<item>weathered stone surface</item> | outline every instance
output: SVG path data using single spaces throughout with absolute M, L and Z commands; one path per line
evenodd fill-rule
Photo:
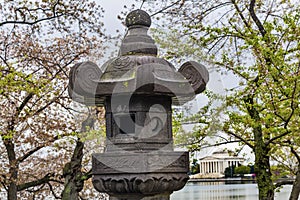
M 155 57 L 157 54 L 157 48 L 154 41 L 151 37 L 147 35 L 148 28 L 150 27 L 151 23 L 151 19 L 149 15 L 145 11 L 141 10 L 134 10 L 128 14 L 126 18 L 125 23 L 128 28 L 127 34 L 123 40 L 120 49 L 119 54 L 120 56 L 136 54 L 154 55 Z
M 150 173 L 146 174 L 123 174 L 101 175 L 102 176 L 96 175 L 93 176 L 93 184 L 96 190 L 100 192 L 105 192 L 112 195 L 117 194 L 120 196 L 131 194 L 129 195 L 153 195 L 163 193 L 171 193 L 175 191 L 179 190 L 183 188 L 188 179 L 188 175 L 180 173 Z
M 89 61 L 85 62 L 77 63 L 71 70 L 69 80 L 69 86 L 71 93 L 71 98 L 72 96 L 72 92 L 74 92 L 82 96 L 87 96 L 94 97 L 97 88 L 99 77 L 103 76 L 102 75 L 102 72 L 98 66 L 95 63 Z
M 151 26 L 151 19 L 148 13 L 140 9 L 136 10 L 135 10 L 129 13 L 126 18 L 125 21 L 126 26 L 129 28 L 133 26 L 137 26 L 137 25 L 149 27 Z
M 189 82 L 181 73 L 177 72 L 172 64 L 160 58 L 152 56 L 122 56 L 110 60 L 103 65 L 100 70 L 95 64 L 77 64 L 71 72 L 70 87 L 74 93 L 80 96 L 84 96 L 84 104 L 90 104 L 96 102 L 100 103 L 100 106 L 104 104 L 104 98 L 113 94 L 136 94 L 151 95 L 155 94 L 160 95 L 166 95 L 172 97 L 174 101 L 179 98 L 181 104 L 193 98 L 194 98 L 195 93 Z M 73 99 L 82 103 L 81 100 Z M 99 75 L 99 78 L 94 77 Z
M 170 198 L 170 194 L 168 193 L 164 193 L 166 194 L 150 195 L 137 195 L 139 194 L 134 195 L 130 195 L 126 194 L 110 196 L 109 200 L 169 200 Z
M 157 58 L 157 48 L 152 38 L 146 33 L 152 21 L 147 13 L 140 10 L 136 10 L 129 14 L 126 20 L 128 27 L 128 32 L 122 42 L 120 49 L 119 56 L 108 61 L 100 68 L 95 64 L 90 62 L 86 62 L 75 65 L 70 74 L 70 95 L 74 100 L 88 105 L 92 104 L 103 105 L 106 97 L 115 94 L 129 94 L 154 95 L 152 94 L 170 96 L 175 104 L 182 104 L 192 99 L 197 94 L 203 91 L 208 81 L 208 73 L 205 67 L 197 62 L 191 61 L 187 62 L 177 71 L 171 63 L 161 58 Z
M 206 68 L 202 65 L 194 61 L 190 61 L 183 64 L 178 71 L 180 73 L 188 80 L 194 90 L 196 94 L 198 94 L 204 91 L 209 79 L 209 74 Z
M 165 152 L 154 151 L 152 152 L 135 152 L 124 151 L 120 152 L 107 152 L 103 153 L 93 154 L 93 160 L 92 172 L 94 175 L 127 173 L 140 174 L 153 172 L 166 173 L 181 173 L 185 174 L 189 169 L 189 156 L 188 152 L 171 152 L 173 151 Z
M 93 154 L 93 163 L 92 170 L 93 176 L 93 184 L 97 191 L 101 192 L 105 192 L 113 196 L 118 195 L 114 198 L 118 199 L 119 197 L 131 199 L 168 199 L 168 197 L 173 191 L 180 190 L 185 184 L 189 178 L 187 172 L 189 169 L 189 157 L 188 152 L 150 152 L 146 153 L 138 152 L 123 152 L 107 152 L 100 154 Z M 154 196 L 145 198 L 145 196 L 158 194 L 165 193 L 165 195 L 153 197 Z
M 172 119 L 171 112 L 171 98 L 167 96 L 159 96 L 155 95 L 151 96 L 139 95 L 135 95 L 131 96 L 122 96 L 107 98 L 105 103 L 106 115 L 107 146 L 107 150 L 111 151 L 120 150 L 120 149 L 128 151 L 130 150 L 135 151 L 149 151 L 163 149 L 173 150 L 172 130 L 171 123 Z

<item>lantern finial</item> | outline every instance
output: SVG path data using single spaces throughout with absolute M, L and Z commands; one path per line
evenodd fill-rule
M 138 9 L 129 13 L 126 18 L 125 23 L 128 28 L 132 27 L 130 26 L 135 26 L 137 25 L 149 27 L 151 26 L 151 19 L 148 13 L 140 9 Z

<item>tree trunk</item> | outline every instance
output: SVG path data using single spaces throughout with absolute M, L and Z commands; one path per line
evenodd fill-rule
M 271 178 L 272 175 L 271 172 L 269 159 L 268 152 L 258 148 L 255 149 L 256 152 L 255 155 L 255 170 L 257 181 L 259 193 L 259 200 L 274 200 L 274 186 L 273 182 Z
M 66 164 L 63 170 L 63 175 L 65 179 L 64 189 L 62 193 L 62 200 L 77 200 L 79 196 L 78 194 L 83 188 L 84 182 L 85 181 L 81 179 L 82 175 L 81 168 L 81 164 L 83 155 L 83 151 L 84 143 L 79 140 L 77 140 L 75 149 L 74 150 L 72 158 L 70 162 Z
M 8 188 L 8 192 L 7 194 L 8 200 L 17 200 L 17 188 L 18 170 L 18 166 L 15 153 L 14 145 L 11 139 L 8 139 L 4 140 L 4 145 L 5 145 L 8 156 L 10 167 L 9 171 L 10 175 L 9 185 Z
M 259 125 L 258 127 L 254 128 L 255 143 L 256 143 L 254 148 L 255 158 L 255 170 L 258 187 L 259 193 L 259 200 L 274 200 L 274 191 L 275 187 L 272 178 L 272 176 L 270 164 L 269 147 L 264 143 L 262 130 L 261 129 Z
M 82 165 L 81 166 L 83 155 L 83 153 L 84 143 L 80 141 L 80 138 L 78 138 L 72 157 L 70 162 L 65 165 L 63 171 L 63 175 L 65 179 L 64 189 L 62 193 L 62 200 L 77 200 L 79 196 L 79 192 L 83 189 L 84 183 L 84 182 L 87 178 L 83 175 L 81 171 Z M 81 131 L 82 133 L 87 131 L 91 128 L 92 128 L 96 120 L 89 115 L 87 119 L 83 121 L 81 127 Z
M 8 187 L 8 200 L 17 200 L 17 185 L 16 183 L 18 175 L 16 174 L 18 174 L 16 169 L 12 169 L 12 168 L 11 166 L 10 172 L 11 176 L 10 181 L 10 183 Z
M 269 139 L 270 135 L 267 134 L 263 135 L 261 124 L 261 120 L 259 114 L 254 105 L 255 105 L 253 98 L 254 97 L 250 95 L 245 99 L 246 107 L 247 105 L 247 110 L 249 114 L 255 123 L 252 127 L 253 128 L 253 132 L 255 144 L 254 146 L 255 162 L 255 170 L 258 187 L 259 193 L 259 200 L 274 200 L 274 190 L 275 188 L 272 179 L 272 177 L 270 165 L 269 147 L 264 141 L 265 138 Z
M 296 174 L 296 178 L 293 185 L 289 200 L 297 200 L 299 199 L 300 189 L 300 162 L 298 165 L 298 169 Z

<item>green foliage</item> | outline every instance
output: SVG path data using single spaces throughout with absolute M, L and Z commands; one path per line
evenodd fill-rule
M 191 167 L 191 174 L 196 174 L 200 172 L 200 167 L 197 159 L 193 159 L 193 161 Z
M 248 166 L 242 166 L 244 165 L 236 167 L 234 169 L 234 174 L 241 175 L 245 174 L 249 174 L 251 170 L 252 169 Z
M 95 54 L 98 58 L 102 55 L 103 27 L 101 22 L 102 8 L 91 1 L 37 1 L 25 1 L 21 0 L 13 1 L 4 0 L 0 4 L 0 92 L 0 172 L 0 191 L 5 187 L 8 192 L 8 199 L 14 200 L 18 198 L 29 199 L 35 198 L 42 199 L 56 194 L 40 186 L 49 184 L 49 179 L 42 178 L 47 173 L 55 174 L 51 179 L 56 181 L 52 182 L 50 188 L 57 192 L 61 190 L 63 186 L 60 179 L 64 163 L 70 160 L 75 137 L 78 137 L 78 125 L 75 121 L 75 117 L 80 111 L 74 109 L 70 103 L 67 89 L 69 68 L 77 61 Z M 17 191 L 17 187 L 23 189 Z
M 208 147 L 213 144 L 206 141 L 205 138 L 210 137 L 215 138 L 221 128 L 221 124 L 222 118 L 220 118 L 220 113 L 222 113 L 224 108 L 223 106 L 218 107 L 214 107 L 214 105 L 219 103 L 222 98 L 220 95 L 214 94 L 210 91 L 205 91 L 205 95 L 209 98 L 208 102 L 202 107 L 201 107 L 197 113 L 189 115 L 187 114 L 187 110 L 178 109 L 173 112 L 173 131 L 175 144 L 178 146 L 183 146 L 187 147 L 191 151 L 195 151 L 199 150 L 204 147 Z M 191 126 L 192 124 L 193 128 L 192 131 L 186 131 L 183 126 Z M 224 141 L 222 139 L 220 136 L 220 143 Z
M 290 171 L 285 167 L 287 166 L 281 165 L 273 165 L 271 168 L 273 176 L 274 181 L 279 179 L 280 178 L 285 178 L 291 175 Z
M 300 47 L 299 43 L 300 35 L 299 13 L 300 3 L 296 1 L 258 1 L 260 2 L 238 0 L 223 3 L 217 0 L 200 2 L 194 1 L 186 3 L 169 13 L 170 27 L 171 39 L 174 32 L 178 40 L 173 40 L 169 46 L 164 43 L 161 45 L 171 48 L 166 53 L 166 57 L 187 56 L 179 49 L 189 43 L 190 47 L 187 52 L 193 52 L 197 55 L 201 55 L 204 61 L 213 65 L 214 69 L 224 75 L 231 73 L 238 79 L 239 84 L 228 89 L 222 105 L 222 110 L 227 112 L 220 112 L 221 116 L 226 116 L 219 122 L 220 131 L 224 131 L 230 138 L 234 138 L 243 145 L 248 145 L 253 151 L 255 155 L 255 167 L 260 195 L 260 199 L 274 199 L 274 189 L 270 167 L 270 159 L 280 156 L 287 157 L 291 155 L 299 159 L 298 155 L 300 143 L 299 137 L 300 95 L 300 65 L 299 58 Z M 210 136 L 211 132 L 202 125 L 198 127 L 190 137 L 189 141 L 194 141 L 192 149 L 206 136 Z M 290 152 L 279 151 L 284 147 L 288 148 Z M 202 119 L 200 114 L 197 118 Z
M 183 117 L 183 113 L 179 110 L 175 108 L 172 113 L 173 113 L 172 118 L 172 129 L 174 140 L 174 144 L 180 144 L 180 137 L 185 135 L 185 131 L 183 130 L 182 123 L 181 124 Z
M 225 178 L 230 178 L 234 177 L 234 172 L 235 166 L 230 166 L 224 169 L 226 170 L 224 172 Z

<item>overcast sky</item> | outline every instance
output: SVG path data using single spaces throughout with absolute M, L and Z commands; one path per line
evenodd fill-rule
M 122 26 L 121 21 L 116 17 L 122 12 L 120 11 L 124 10 L 124 5 L 128 6 L 126 7 L 131 7 L 132 4 L 135 4 L 135 0 L 97 0 L 95 1 L 105 9 L 104 18 L 104 23 L 105 27 L 109 33 L 113 34 L 117 32 L 116 31 L 118 28 L 121 32 L 126 27 Z

